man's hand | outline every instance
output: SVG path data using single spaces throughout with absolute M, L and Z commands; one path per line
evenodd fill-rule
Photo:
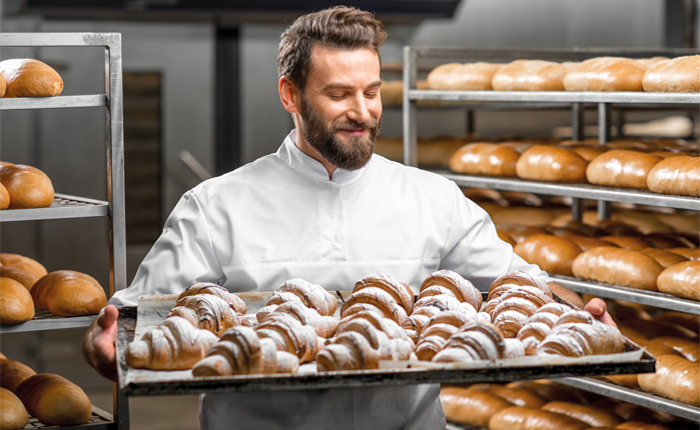
M 585 306 L 584 310 L 589 312 L 594 318 L 609 326 L 617 328 L 616 324 L 606 309 L 606 303 L 602 300 L 598 298 L 593 298 Z
M 117 382 L 116 354 L 115 347 L 115 342 L 117 334 L 117 318 L 119 313 L 116 307 L 112 305 L 107 305 L 102 312 L 89 328 L 83 340 L 83 355 L 87 362 L 99 372 L 103 376 L 113 381 Z

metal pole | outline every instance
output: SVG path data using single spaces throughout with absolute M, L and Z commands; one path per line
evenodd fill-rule
M 578 198 L 573 198 L 572 202 L 571 211 L 571 216 L 572 220 L 581 222 L 583 218 L 583 207 L 582 200 Z
M 610 141 L 610 106 L 606 103 L 598 103 L 598 134 L 599 144 L 603 145 Z M 597 203 L 597 208 L 598 218 L 601 220 L 610 218 L 611 214 L 611 209 L 610 202 L 599 200 Z
M 471 137 L 475 132 L 475 113 L 474 111 L 469 109 L 470 110 L 466 110 L 466 132 L 468 137 Z
M 572 103 L 572 141 L 581 141 L 585 139 L 584 130 L 584 120 L 585 108 L 582 103 Z
M 402 106 L 403 114 L 403 138 L 404 142 L 403 149 L 403 163 L 408 166 L 417 167 L 418 162 L 417 157 L 417 112 L 416 101 L 409 100 L 409 90 L 416 88 L 417 74 L 417 52 L 408 46 L 404 46 L 404 53 L 403 76 L 403 102 Z

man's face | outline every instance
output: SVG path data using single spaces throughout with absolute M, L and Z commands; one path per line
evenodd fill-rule
M 369 49 L 363 49 L 351 51 L 337 51 L 321 46 L 315 46 L 312 51 L 312 67 L 308 76 L 305 90 L 301 98 L 300 113 L 304 138 L 325 160 L 338 167 L 348 170 L 353 170 L 363 167 L 371 158 L 375 140 L 381 126 L 382 107 L 379 92 L 381 82 L 379 77 L 380 69 L 379 59 L 376 53 Z

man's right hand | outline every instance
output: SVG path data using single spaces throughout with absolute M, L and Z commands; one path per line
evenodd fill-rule
M 107 305 L 102 312 L 89 328 L 83 340 L 83 355 L 87 362 L 99 372 L 103 376 L 117 383 L 116 353 L 115 348 L 115 342 L 117 335 L 117 318 L 119 313 L 116 307 L 112 305 Z

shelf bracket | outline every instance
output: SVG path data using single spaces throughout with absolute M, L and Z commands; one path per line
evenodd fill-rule
M 404 46 L 403 80 L 404 83 L 402 104 L 403 108 L 403 163 L 408 166 L 417 167 L 417 101 L 409 99 L 409 90 L 416 88 L 417 76 L 417 52 L 408 46 Z

